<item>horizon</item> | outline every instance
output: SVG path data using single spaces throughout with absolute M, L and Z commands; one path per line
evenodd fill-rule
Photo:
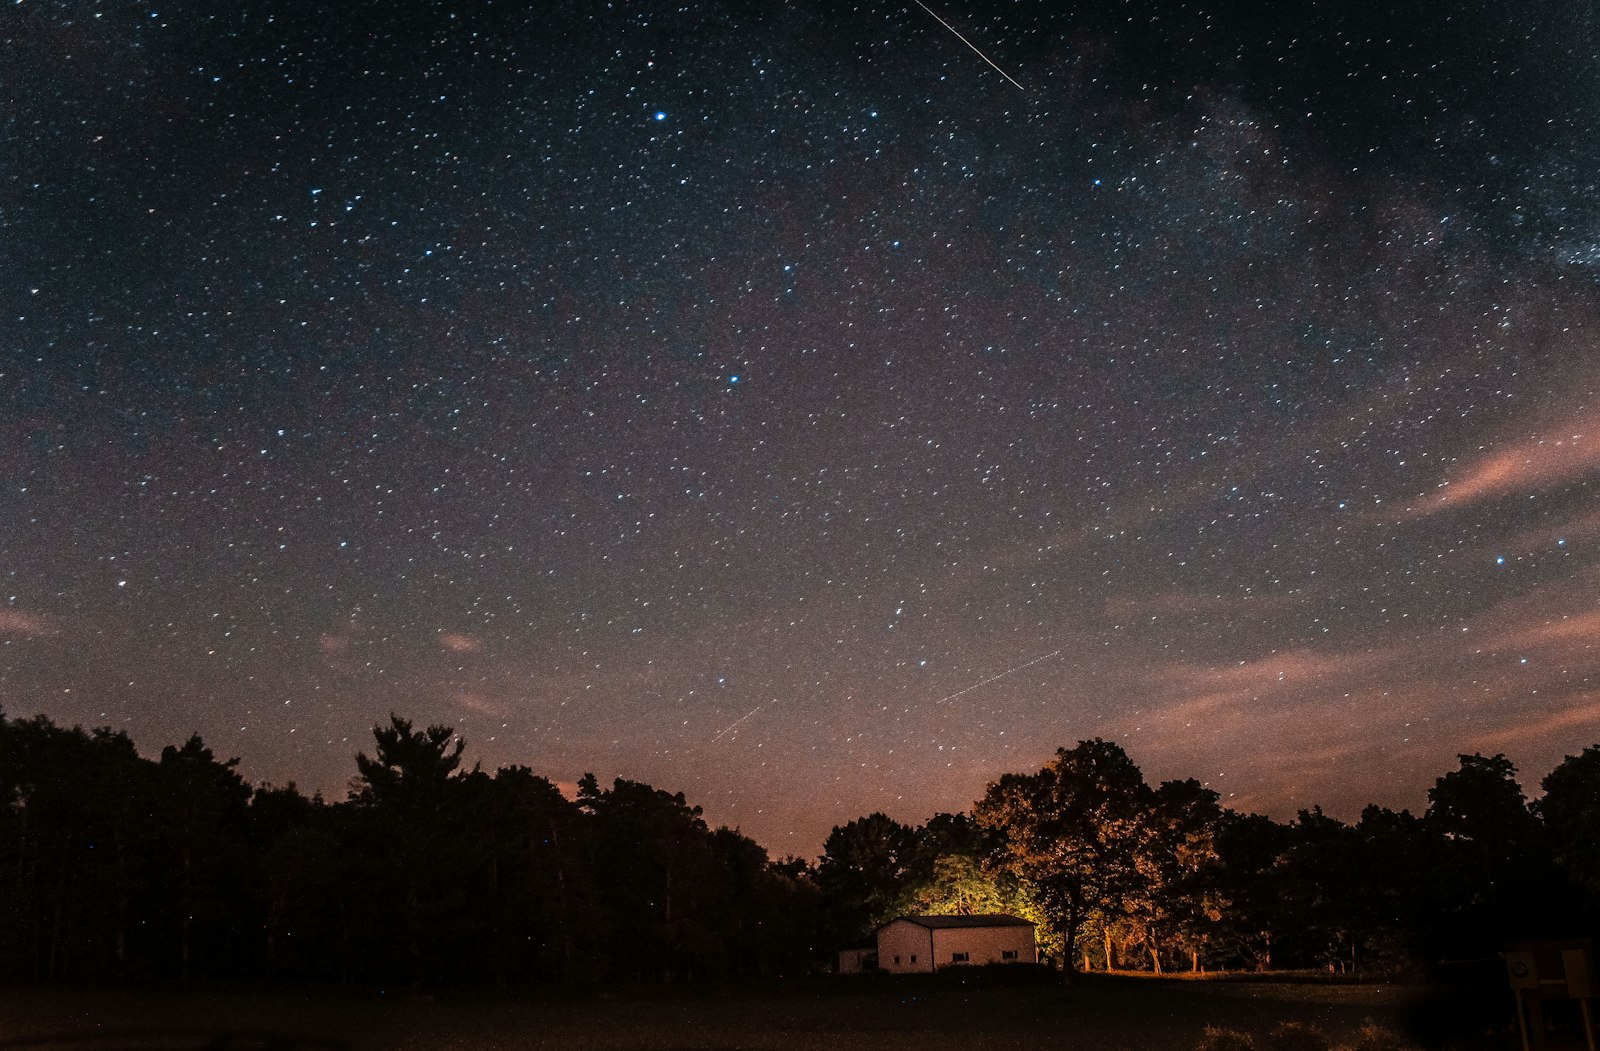
M 534 765 L 513 759 L 487 766 L 473 756 L 473 741 L 456 730 L 452 738 L 466 741 L 459 770 L 463 772 L 479 767 L 489 776 L 507 767 L 520 766 L 549 781 L 571 803 L 578 799 L 578 778 L 592 773 L 604 789 L 618 779 L 635 781 L 670 794 L 682 793 L 688 806 L 701 808 L 708 827 L 733 829 L 758 843 L 774 861 L 792 855 L 813 864 L 823 855 L 823 844 L 829 832 L 859 818 L 878 812 L 911 827 L 921 826 L 938 813 L 970 813 L 971 807 L 998 778 L 1008 773 L 1033 774 L 1057 754 L 1054 748 L 1034 766 L 998 771 L 994 777 L 980 785 L 967 803 L 917 814 L 903 809 L 870 808 L 839 815 L 816 836 L 816 847 L 804 853 L 791 849 L 777 850 L 768 838 L 735 822 L 722 821 L 695 796 L 672 783 L 631 777 L 624 773 L 604 774 L 586 769 L 571 780 L 556 779 Z M 1265 816 L 1280 824 L 1291 824 L 1301 811 L 1316 810 L 1347 825 L 1355 825 L 1366 807 L 1372 805 L 1422 818 L 1428 807 L 1427 793 L 1437 779 L 1456 768 L 1454 762 L 1437 770 L 1420 795 L 1419 805 L 1388 803 L 1370 799 L 1351 810 L 1338 811 L 1313 800 L 1295 804 L 1287 812 L 1232 804 L 1225 796 L 1218 801 L 1224 810 Z M 309 787 L 295 779 L 272 780 L 251 778 L 247 756 L 216 752 L 218 761 L 239 760 L 235 769 L 253 791 L 292 788 L 308 799 L 320 795 L 327 804 L 344 803 L 352 796 L 352 784 L 358 780 L 355 764 L 356 752 L 373 755 L 372 741 L 350 755 L 351 774 L 337 795 L 322 787 Z M 1511 756 L 1526 802 L 1531 804 L 1544 794 L 1539 782 L 1564 759 L 1573 757 L 1590 747 L 1600 747 L 1600 742 L 1575 747 L 1542 771 L 1531 771 Z M 141 758 L 154 761 L 164 746 L 179 746 L 188 737 L 160 743 L 151 749 L 129 734 Z M 1128 753 L 1152 787 L 1169 780 L 1184 780 L 1193 775 L 1152 776 L 1139 762 L 1138 754 Z M 17 715 L 0 708 L 0 716 L 14 721 L 34 717 Z M 438 725 L 422 719 L 412 719 L 413 726 Z M 789 829 L 788 836 L 805 835 L 803 830 Z M 1475 753 L 1454 753 L 1451 759 Z M 1072 748 L 1079 741 L 1057 747 Z M 98 729 L 77 724 L 78 729 Z

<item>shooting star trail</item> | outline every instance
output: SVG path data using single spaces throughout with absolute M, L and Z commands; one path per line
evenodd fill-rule
M 715 735 L 710 742 L 714 744 L 740 725 L 773 702 L 766 702 L 753 709 L 737 720 L 726 727 Z
M 1000 679 L 1057 656 L 1063 651 L 1057 650 L 991 676 L 936 701 L 936 705 L 942 704 L 978 689 Z M 775 699 L 757 706 L 714 735 L 709 743 L 714 744 L 765 708 L 777 702 Z
M 938 700 L 934 704 L 942 704 L 954 699 L 988 684 L 1044 661 L 1060 655 L 1061 650 L 1059 649 L 1050 653 L 992 676 Z
M 918 5 L 948 29 L 989 65 L 1020 90 L 1026 93 L 1027 89 L 1008 74 L 955 28 L 920 0 L 914 0 Z

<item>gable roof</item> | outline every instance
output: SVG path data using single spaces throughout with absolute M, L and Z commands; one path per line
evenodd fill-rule
M 976 928 L 1026 926 L 1031 927 L 1035 926 L 1032 922 L 1009 914 L 981 914 L 977 915 L 908 915 L 897 917 L 894 922 L 905 921 L 932 929 Z

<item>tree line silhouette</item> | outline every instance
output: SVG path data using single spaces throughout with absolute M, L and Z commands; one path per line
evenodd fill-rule
M 832 830 L 816 872 L 826 907 L 860 933 L 903 911 L 1013 912 L 1038 922 L 1041 946 L 1070 970 L 1316 969 L 1410 975 L 1493 955 L 1509 939 L 1588 935 L 1600 920 L 1600 744 L 1568 758 L 1542 781 L 1543 797 L 1530 806 L 1505 756 L 1461 755 L 1458 768 L 1437 779 L 1422 817 L 1369 804 L 1352 825 L 1310 808 L 1288 823 L 1222 808 L 1218 794 L 1192 779 L 1150 785 L 1118 744 L 1093 739 L 1062 750 L 1037 774 L 1004 774 L 965 815 L 942 815 L 916 829 L 877 813 Z
M 776 859 L 738 830 L 710 827 L 685 797 L 621 778 L 606 788 L 586 774 L 572 799 L 525 766 L 463 769 L 463 742 L 446 726 L 419 727 L 397 715 L 374 729 L 373 754 L 359 753 L 348 799 L 332 803 L 289 787 L 250 786 L 197 736 L 145 759 L 124 732 L 57 727 L 46 716 L 9 720 L 0 712 L 0 981 L 17 982 L 223 979 L 433 985 L 573 986 L 771 979 L 825 970 L 839 948 L 868 940 L 876 927 L 899 913 L 1017 913 L 1038 922 L 1042 948 L 1069 969 L 1321 968 L 1376 973 L 1415 971 L 1493 951 L 1506 938 L 1586 934 L 1600 918 L 1600 744 L 1568 758 L 1542 781 L 1543 796 L 1530 806 L 1505 756 L 1466 755 L 1434 784 L 1423 816 L 1371 806 L 1351 825 L 1311 808 L 1287 823 L 1223 808 L 1216 793 L 1191 779 L 1150 785 L 1119 745 L 1095 739 L 1061 751 L 1038 773 L 1003 775 L 965 814 L 939 814 L 914 827 L 875 812 L 833 829 L 818 860 Z

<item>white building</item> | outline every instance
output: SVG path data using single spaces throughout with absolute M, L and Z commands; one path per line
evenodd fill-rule
M 953 966 L 999 963 L 1037 963 L 1034 923 L 1006 914 L 959 916 L 905 916 L 892 921 L 877 932 L 877 964 L 880 969 L 893 973 L 931 972 Z

